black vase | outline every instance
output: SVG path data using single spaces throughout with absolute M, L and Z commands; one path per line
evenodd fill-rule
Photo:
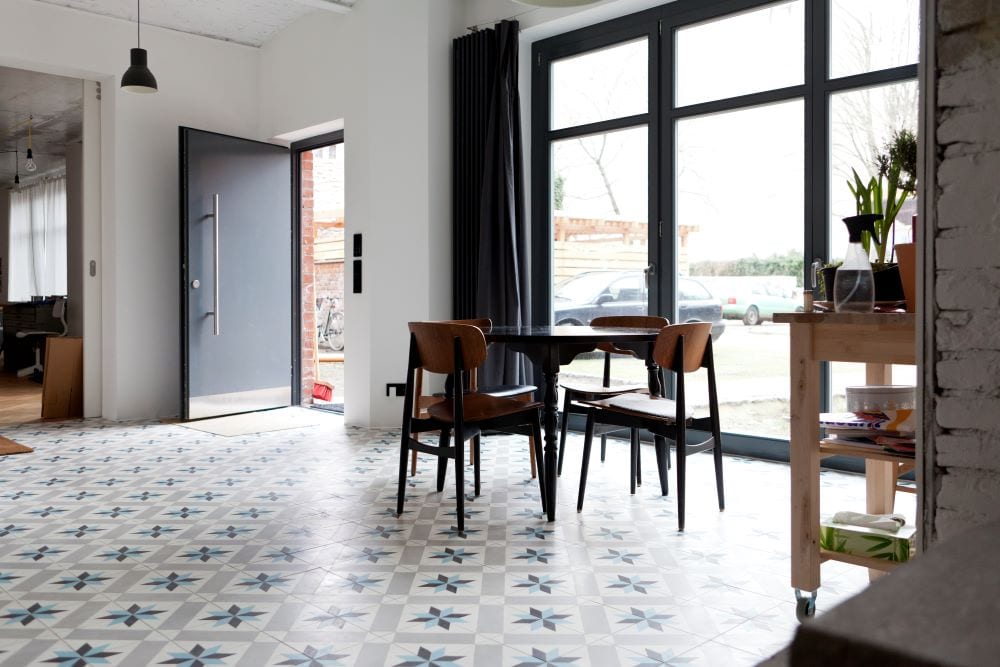
M 886 264 L 882 269 L 873 272 L 874 282 L 875 301 L 893 302 L 904 301 L 905 297 L 898 265 L 894 264 Z
M 823 300 L 833 303 L 834 299 L 834 284 L 835 276 L 838 268 L 836 265 L 831 267 L 825 267 L 820 270 L 823 282 Z

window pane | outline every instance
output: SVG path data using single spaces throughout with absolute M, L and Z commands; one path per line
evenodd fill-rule
M 917 63 L 919 32 L 918 24 L 919 0 L 832 0 L 831 13 L 830 76 L 835 78 Z
M 804 109 L 802 99 L 678 121 L 676 181 L 678 252 L 678 321 L 712 318 L 695 310 L 712 305 L 725 316 L 725 329 L 714 343 L 723 431 L 781 438 L 789 437 L 788 324 L 774 324 L 773 313 L 795 311 L 801 304 L 803 241 L 803 215 Z M 713 296 L 712 300 L 685 300 L 696 295 L 686 281 L 705 287 Z M 691 395 L 708 403 L 706 389 L 696 385 Z
M 648 112 L 648 44 L 646 38 L 637 40 L 567 58 L 553 62 L 551 69 L 551 129 L 559 129 Z
M 676 107 L 801 84 L 804 80 L 804 20 L 802 0 L 777 4 L 680 29 L 676 34 Z
M 849 91 L 832 95 L 830 99 L 830 161 L 830 261 L 842 259 L 847 246 L 848 234 L 841 219 L 856 214 L 855 201 L 846 183 L 853 182 L 853 168 L 864 182 L 877 173 L 874 163 L 874 154 L 882 149 L 895 130 L 906 129 L 916 132 L 918 94 L 916 81 L 912 80 L 894 84 Z M 897 216 L 894 239 L 900 243 L 910 241 L 912 216 L 916 212 L 916 200 L 909 197 Z
M 646 315 L 648 307 L 648 294 L 643 270 L 648 264 L 648 133 L 645 126 L 621 131 L 564 140 L 552 143 L 552 227 L 554 236 L 553 323 L 587 325 L 594 317 L 616 315 Z M 603 361 L 595 354 L 581 356 L 560 371 L 563 376 L 601 382 Z M 643 383 L 646 376 L 644 362 L 633 359 L 615 359 L 615 375 L 618 380 L 632 382 L 631 375 L 636 373 Z

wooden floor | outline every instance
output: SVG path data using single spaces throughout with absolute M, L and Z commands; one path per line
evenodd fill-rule
M 40 419 L 41 406 L 42 385 L 26 378 L 17 378 L 15 374 L 0 372 L 0 425 L 18 424 Z

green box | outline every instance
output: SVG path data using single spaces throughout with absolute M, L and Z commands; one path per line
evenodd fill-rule
M 896 532 L 838 523 L 834 523 L 830 517 L 820 521 L 820 547 L 828 551 L 863 556 L 895 562 L 907 562 L 915 550 L 915 542 L 916 526 L 904 525 Z

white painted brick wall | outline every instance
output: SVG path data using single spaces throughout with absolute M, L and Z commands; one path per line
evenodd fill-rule
M 934 393 L 934 429 L 926 445 L 936 466 L 924 490 L 934 511 L 934 539 L 941 539 L 964 529 L 1000 517 L 1000 0 L 938 0 L 935 31 L 936 113 L 937 194 L 933 226 L 929 231 L 934 243 L 934 289 L 924 305 L 935 307 L 934 336 L 935 368 L 925 389 Z

